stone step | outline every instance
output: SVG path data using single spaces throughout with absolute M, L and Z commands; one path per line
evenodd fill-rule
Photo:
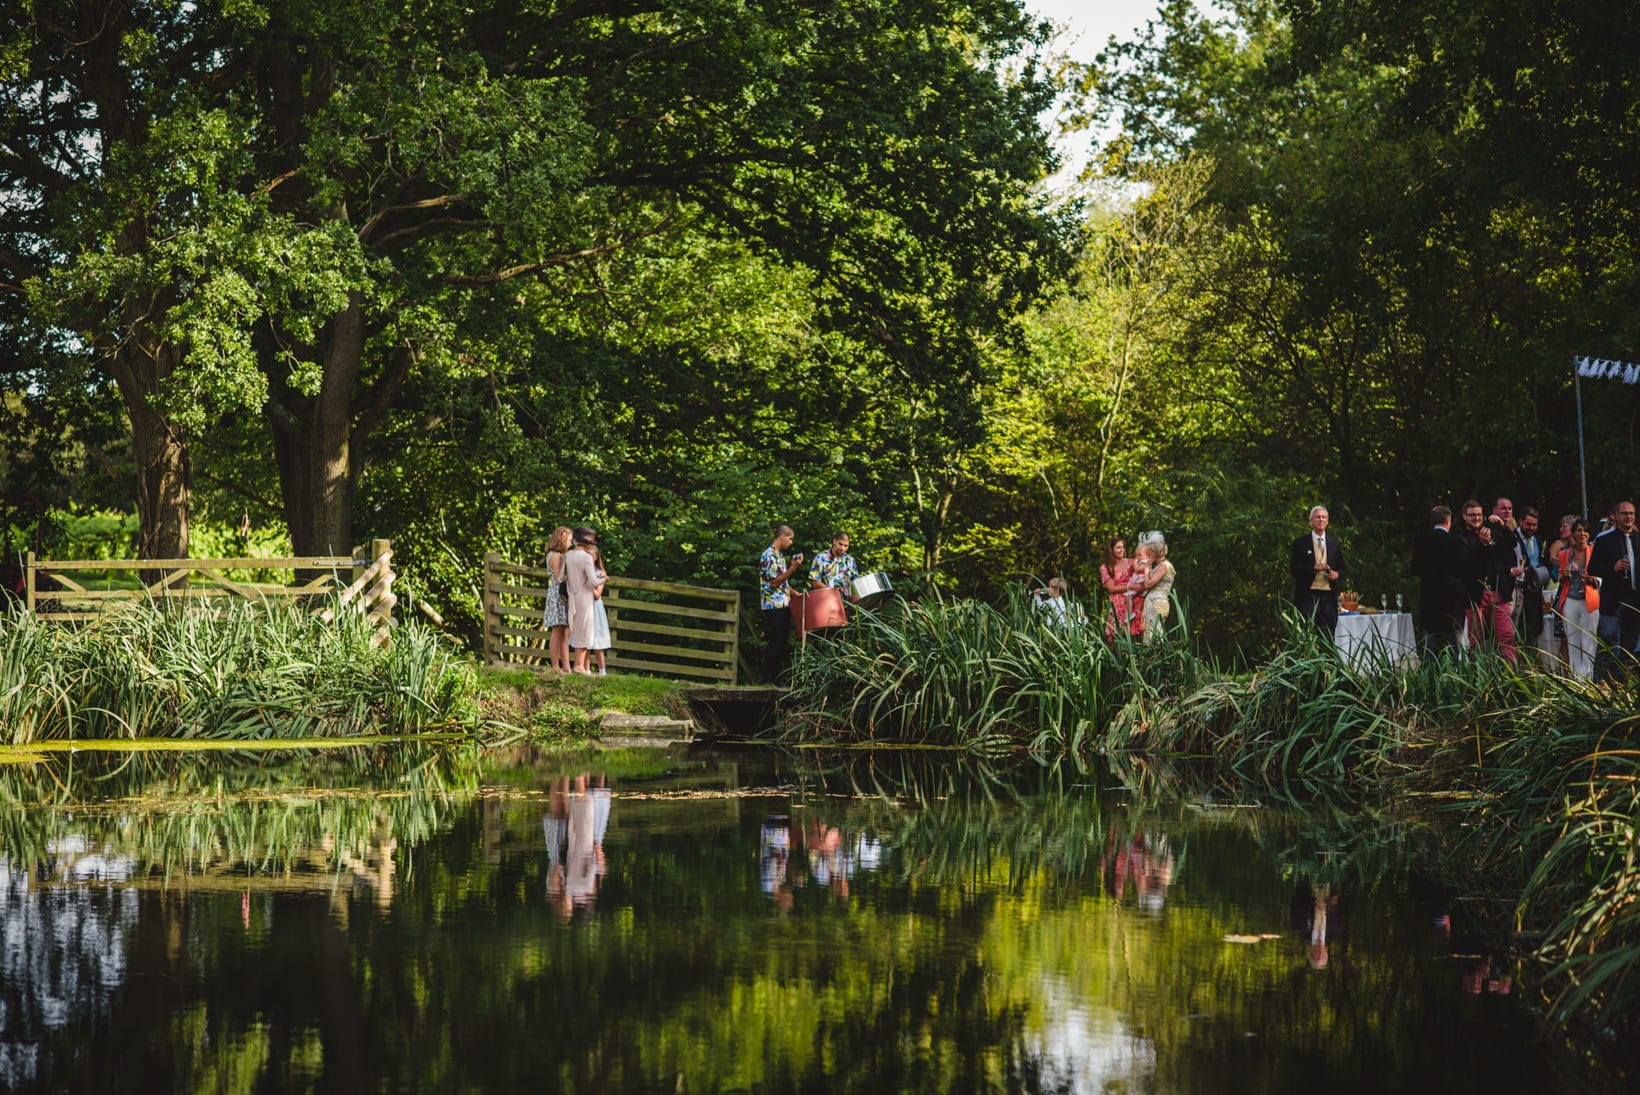
M 608 712 L 599 718 L 599 738 L 605 746 L 656 745 L 693 742 L 697 724 L 691 719 L 676 719 L 663 716 L 647 716 Z

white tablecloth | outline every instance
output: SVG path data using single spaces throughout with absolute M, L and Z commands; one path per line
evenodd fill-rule
M 1374 663 L 1399 663 L 1413 659 L 1416 654 L 1416 641 L 1412 614 L 1403 612 L 1373 614 L 1340 613 L 1334 639 L 1346 664 L 1358 667 Z

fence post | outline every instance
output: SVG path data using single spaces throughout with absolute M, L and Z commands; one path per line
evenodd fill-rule
M 391 589 L 396 577 L 391 565 L 391 541 L 386 539 L 373 539 L 370 546 L 372 563 L 381 562 L 381 569 L 369 594 L 366 604 L 367 616 L 376 622 L 377 632 L 374 642 L 381 643 L 389 640 L 391 630 L 396 624 L 392 615 L 398 599 Z
M 499 597 L 495 567 L 500 561 L 500 554 L 494 551 L 485 553 L 484 560 L 482 605 L 482 651 L 485 664 L 493 664 L 501 661 L 498 648 L 499 639 L 494 630 L 499 624 Z
M 27 554 L 25 569 L 26 581 L 25 603 L 27 611 L 30 616 L 34 615 L 36 604 L 36 555 L 31 549 Z
M 741 616 L 741 597 L 739 589 L 733 591 L 734 595 L 733 611 L 734 619 L 729 623 L 730 637 L 731 669 L 732 667 L 731 685 L 735 683 L 740 671 L 740 657 L 739 628 Z

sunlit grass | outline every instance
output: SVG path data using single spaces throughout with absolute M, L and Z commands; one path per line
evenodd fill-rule
M 79 628 L 41 622 L 16 610 L 0 621 L 0 740 L 19 745 L 54 739 L 133 739 L 137 738 L 262 739 L 415 732 L 473 721 L 472 671 L 443 648 L 436 636 L 411 625 L 396 630 L 392 643 L 373 648 L 371 624 L 347 611 L 331 624 L 290 606 L 229 605 L 219 609 L 171 610 L 136 604 L 108 614 Z

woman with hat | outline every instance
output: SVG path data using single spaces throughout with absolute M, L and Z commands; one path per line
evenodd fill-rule
M 568 592 L 569 642 L 574 651 L 573 671 L 590 676 L 589 654 L 594 638 L 594 606 L 597 583 L 596 565 L 592 551 L 596 546 L 596 534 L 589 526 L 579 526 L 573 532 L 573 550 L 567 553 L 564 563 L 564 578 Z

